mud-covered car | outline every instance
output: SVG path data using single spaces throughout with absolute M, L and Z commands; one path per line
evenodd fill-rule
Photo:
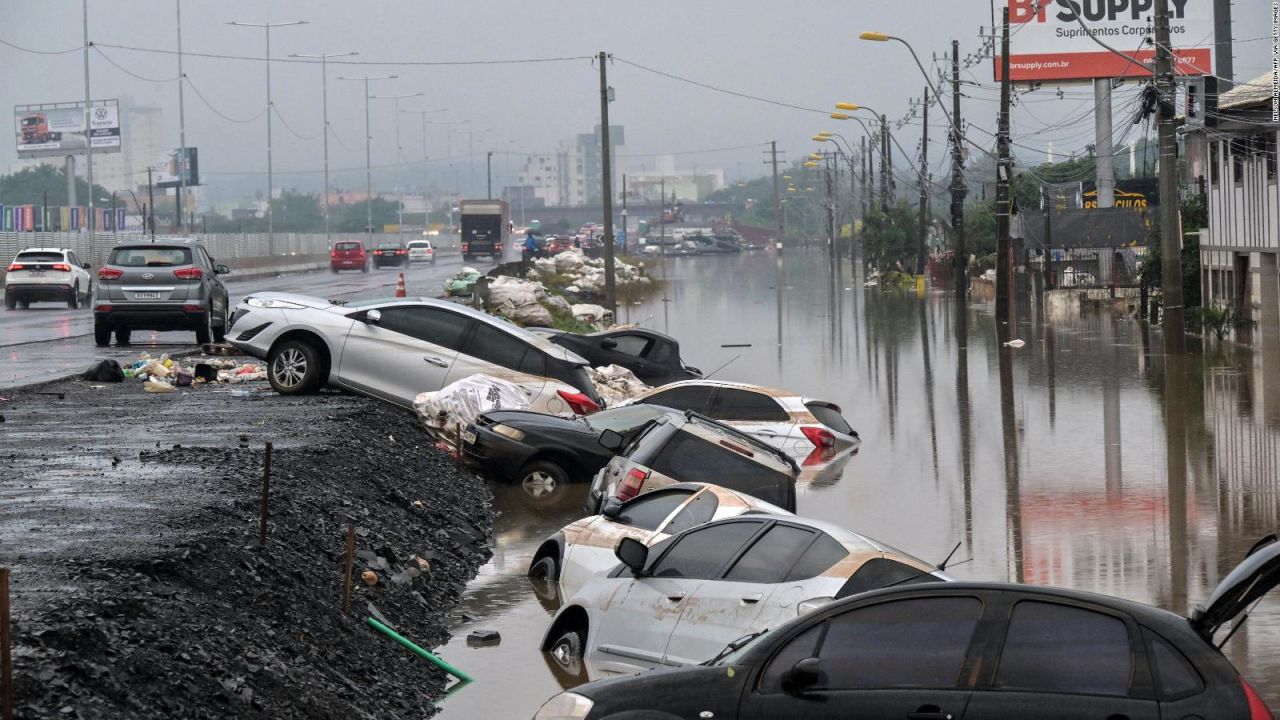
M 706 483 L 679 483 L 623 502 L 614 500 L 606 503 L 602 513 L 575 521 L 548 538 L 535 553 L 527 575 L 536 581 L 558 582 L 562 597 L 571 596 L 593 575 L 616 566 L 615 546 L 625 536 L 651 546 L 681 531 L 713 521 L 753 513 L 788 515 L 786 510 L 748 495 Z
M 649 385 L 656 386 L 674 382 L 702 378 L 700 369 L 685 364 L 681 356 L 679 343 L 676 339 L 662 333 L 637 327 L 583 334 L 561 331 L 542 331 L 553 342 L 571 350 L 588 360 L 594 368 L 616 364 L 633 372 L 638 379 Z
M 625 673 L 654 668 L 695 665 L 713 659 L 727 644 L 747 634 L 774 627 L 840 598 L 893 585 L 950 580 L 931 565 L 880 542 L 829 523 L 794 516 L 747 515 L 697 526 L 650 547 L 631 537 L 620 538 L 615 551 L 620 564 L 611 571 L 593 576 L 558 612 L 542 641 L 542 649 L 566 671 L 584 659 L 594 674 Z

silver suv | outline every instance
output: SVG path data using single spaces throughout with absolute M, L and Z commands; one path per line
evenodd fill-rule
M 226 266 L 216 264 L 202 245 L 192 239 L 177 238 L 151 242 L 133 242 L 117 245 L 99 271 L 94 296 L 94 335 L 97 346 L 107 346 L 114 331 L 117 344 L 129 344 L 131 330 L 194 330 L 197 343 L 222 342 L 228 327 L 228 291 L 218 276 L 231 272 Z

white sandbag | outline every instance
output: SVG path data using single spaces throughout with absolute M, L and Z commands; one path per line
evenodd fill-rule
M 414 406 L 416 413 L 429 430 L 452 437 L 458 425 L 466 426 L 482 413 L 500 409 L 529 409 L 531 399 L 525 389 L 515 383 L 485 374 L 477 374 L 454 382 L 438 391 L 420 393 L 415 399 Z
M 566 314 L 572 314 L 572 307 L 564 297 L 557 295 L 550 295 L 542 301 L 542 304 L 550 310 L 554 311 L 559 310 Z
M 498 313 L 519 324 L 529 327 L 553 327 L 553 319 L 549 310 L 541 304 L 534 302 L 516 306 L 502 306 L 498 309 Z
M 631 370 L 617 365 L 610 365 L 605 367 L 589 368 L 589 374 L 597 390 L 607 407 L 611 407 L 626 400 L 633 398 L 652 388 L 637 378 Z
M 562 273 L 572 272 L 577 270 L 583 266 L 586 259 L 582 254 L 580 250 L 574 249 L 570 249 L 557 254 L 554 259 L 556 271 Z
M 595 323 L 607 323 L 611 322 L 613 318 L 613 314 L 600 305 L 596 304 L 576 304 L 572 306 L 572 311 L 575 319 L 582 322 Z

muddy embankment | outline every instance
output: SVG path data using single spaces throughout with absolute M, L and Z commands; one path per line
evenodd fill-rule
M 428 716 L 449 678 L 366 623 L 373 615 L 426 649 L 445 643 L 451 610 L 466 584 L 490 555 L 491 498 L 481 482 L 455 470 L 452 460 L 434 449 L 410 413 L 368 399 L 336 394 L 284 399 L 261 384 L 198 387 L 161 395 L 146 394 L 141 383 L 101 384 L 75 380 L 0 392 L 0 561 L 11 568 L 15 711 L 20 718 L 391 718 Z M 348 524 L 357 528 L 352 611 L 341 613 L 342 575 Z M 265 442 L 274 443 L 266 545 L 257 545 Z M 377 573 L 376 585 L 361 582 L 365 569 Z

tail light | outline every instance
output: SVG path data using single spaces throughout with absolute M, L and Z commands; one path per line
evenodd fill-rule
M 620 485 L 616 493 L 616 498 L 620 501 L 624 502 L 638 495 L 641 488 L 650 473 L 633 467 L 628 473 L 626 477 Z
M 202 269 L 197 267 L 177 269 L 174 272 L 175 277 L 187 280 L 198 279 L 202 277 L 204 273 Z
M 822 427 L 816 426 L 802 426 L 801 431 L 810 442 L 817 448 L 830 448 L 835 446 L 835 437 L 830 431 Z
M 69 264 L 63 263 L 56 263 L 51 266 L 54 271 L 70 272 L 71 268 Z
M 96 312 L 112 312 L 112 305 L 98 305 L 94 308 Z
M 1270 710 L 1265 703 L 1251 685 L 1243 678 L 1241 678 L 1241 684 L 1245 694 L 1250 714 L 1249 716 L 1250 720 L 1274 720 L 1274 717 Z
M 19 263 L 12 263 L 8 268 L 8 272 L 19 271 L 25 269 L 25 266 Z
M 120 269 L 109 267 L 103 267 L 99 269 L 98 274 L 99 279 L 106 280 L 111 280 L 118 279 L 123 276 L 124 272 Z
M 396 256 L 397 255 L 403 255 L 407 254 L 407 251 L 403 249 L 400 249 L 395 251 Z
M 339 255 L 338 251 L 334 250 L 332 251 L 331 252 L 331 258 L 337 258 Z
M 501 253 L 503 250 L 503 244 L 501 243 L 495 243 L 494 246 L 494 251 L 497 253 Z
M 197 313 L 204 312 L 204 308 L 198 305 L 190 304 L 183 304 L 183 310 L 188 313 Z
M 557 393 L 570 407 L 576 415 L 588 415 L 600 410 L 600 406 L 589 397 L 581 393 L 574 393 L 563 390 L 558 390 Z
M 465 253 L 469 252 L 469 244 L 465 243 L 462 243 L 460 247 L 461 248 L 461 252 Z

